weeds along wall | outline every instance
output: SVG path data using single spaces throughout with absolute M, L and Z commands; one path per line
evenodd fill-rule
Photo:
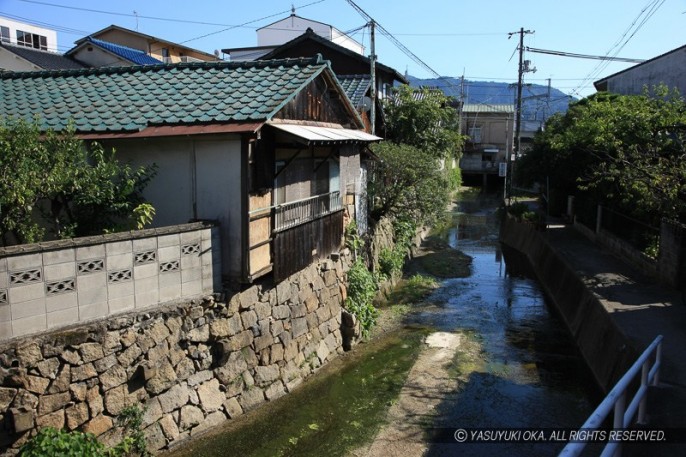
M 256 285 L 221 302 L 209 296 L 182 303 L 112 317 L 73 328 L 6 342 L 0 350 L 0 444 L 5 455 L 11 455 L 40 428 L 50 426 L 94 433 L 104 443 L 115 443 L 118 438 L 116 419 L 128 405 L 139 405 L 145 408 L 143 425 L 149 449 L 158 450 L 197 434 L 289 392 L 320 367 L 343 350 L 342 323 L 351 319 L 341 309 L 346 296 L 345 274 L 350 264 L 350 255 L 345 250 L 335 261 L 330 259 L 311 265 L 275 286 Z

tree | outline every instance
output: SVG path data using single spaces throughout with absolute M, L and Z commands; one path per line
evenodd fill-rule
M 628 96 L 599 93 L 572 105 L 567 113 L 550 118 L 545 130 L 536 136 L 533 149 L 517 163 L 518 180 L 528 183 L 545 181 L 546 175 L 561 197 L 585 192 L 599 202 L 608 203 L 645 220 L 656 221 L 666 216 L 684 219 L 686 215 L 686 153 L 684 146 L 686 123 L 686 104 L 677 94 L 668 94 L 664 88 L 656 88 L 657 99 L 646 96 Z
M 46 238 L 46 230 L 58 238 L 98 234 L 119 229 L 141 228 L 152 221 L 154 209 L 142 199 L 141 191 L 156 172 L 154 167 L 135 167 L 117 162 L 112 151 L 105 151 L 97 142 L 87 146 L 76 137 L 73 127 L 59 133 L 52 131 L 41 133 L 37 119 L 31 123 L 22 120 L 6 119 L 0 124 L 0 232 L 5 244 L 38 242 Z
M 446 159 L 459 156 L 461 152 L 464 138 L 459 132 L 458 113 L 450 104 L 450 98 L 446 96 L 439 90 L 431 90 L 424 88 L 417 90 L 405 85 L 394 88 L 394 94 L 384 103 L 384 115 L 386 119 L 386 139 L 398 144 L 402 143 L 416 147 L 436 159 Z
M 372 165 L 368 191 L 373 203 L 372 216 L 377 220 L 382 214 L 401 220 L 411 221 L 416 224 L 428 223 L 444 211 L 448 201 L 448 184 L 444 175 L 436 165 L 435 159 L 413 146 L 388 142 L 383 142 L 373 146 L 373 152 L 379 159 Z

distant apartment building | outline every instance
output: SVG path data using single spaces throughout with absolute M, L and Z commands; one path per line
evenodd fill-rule
M 501 177 L 501 166 L 507 162 L 507 154 L 511 153 L 513 147 L 514 105 L 504 104 L 465 104 L 462 108 L 462 133 L 468 136 L 460 163 L 460 167 L 465 178 L 478 176 L 486 187 L 489 177 L 494 178 Z
M 0 16 L 0 71 L 34 71 L 60 69 L 82 69 L 83 65 L 56 52 L 57 48 L 57 35 L 56 31 Z
M 224 53 L 229 54 L 231 61 L 246 61 L 257 60 L 270 53 L 276 49 L 302 35 L 309 30 L 315 34 L 337 45 L 360 55 L 365 55 L 365 49 L 363 45 L 331 25 L 298 16 L 293 8 L 290 16 L 258 29 L 257 30 L 257 46 L 237 48 L 223 49 Z
M 4 44 L 11 44 L 46 51 L 56 51 L 57 47 L 57 36 L 55 31 L 45 28 L 21 22 L 15 20 L 0 16 L 0 41 Z

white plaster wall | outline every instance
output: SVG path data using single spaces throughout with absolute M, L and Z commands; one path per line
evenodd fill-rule
M 71 55 L 75 60 L 93 67 L 125 66 L 132 66 L 131 62 L 120 58 L 93 45 L 87 45 Z
M 365 50 L 364 46 L 353 39 L 347 35 L 346 35 L 334 27 L 331 32 L 331 41 L 337 44 L 353 51 L 364 56 Z
M 13 53 L 10 52 L 4 48 L 0 47 L 0 70 L 13 71 L 32 71 L 41 70 L 41 68 L 22 58 Z
M 358 53 L 363 54 L 364 50 L 364 46 L 335 28 L 329 25 L 296 16 L 291 16 L 261 29 L 257 30 L 258 40 L 258 46 L 264 46 L 281 45 L 305 33 L 309 27 L 317 34 L 339 45 Z
M 241 163 L 240 159 L 241 143 L 239 139 L 225 140 L 219 141 L 196 141 L 195 145 L 196 165 L 196 186 L 197 218 L 217 220 L 221 223 L 219 228 L 222 240 L 222 263 L 225 267 L 226 274 L 237 275 L 241 272 L 241 248 L 242 244 L 241 229 Z
M 119 160 L 132 162 L 137 165 L 148 165 L 153 163 L 157 164 L 157 174 L 144 191 L 145 198 L 155 207 L 156 213 L 153 223 L 153 227 L 181 224 L 193 219 L 212 219 L 220 222 L 222 268 L 225 274 L 235 276 L 241 272 L 241 189 L 240 158 L 241 144 L 239 135 L 221 135 L 208 140 L 201 137 L 191 138 L 180 138 L 150 139 L 143 141 L 125 141 L 114 144 Z
M 295 16 L 291 16 L 261 29 L 257 30 L 258 40 L 258 46 L 262 46 L 281 45 L 305 33 L 308 28 L 311 28 L 315 33 L 328 39 L 331 39 L 331 26 L 318 22 L 309 20 Z

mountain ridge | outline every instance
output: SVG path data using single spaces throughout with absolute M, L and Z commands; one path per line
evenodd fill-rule
M 412 87 L 432 87 L 440 89 L 448 96 L 460 99 L 463 89 L 465 104 L 506 104 L 515 105 L 516 84 L 491 81 L 482 81 L 464 80 L 464 89 L 461 78 L 450 77 L 432 78 L 417 78 L 410 75 L 405 75 Z M 524 121 L 532 121 L 543 122 L 554 113 L 563 113 L 567 111 L 570 101 L 576 101 L 577 99 L 553 87 L 550 87 L 550 96 L 548 96 L 548 85 L 526 83 L 523 88 L 522 95 L 522 117 Z

